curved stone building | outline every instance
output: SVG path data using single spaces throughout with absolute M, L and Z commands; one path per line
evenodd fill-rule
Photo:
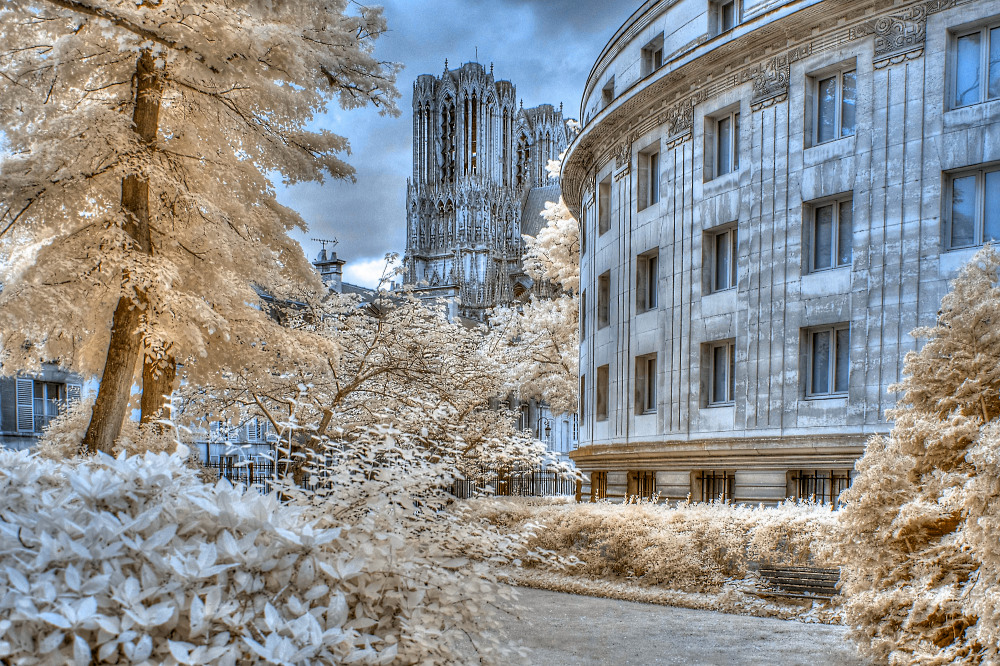
M 660 493 L 661 497 L 772 502 L 795 496 L 835 501 L 870 435 L 889 430 L 884 413 L 896 400 L 888 388 L 900 379 L 904 355 L 917 345 L 908 332 L 933 322 L 948 281 L 985 241 L 1000 238 L 1000 1 L 647 0 L 616 33 L 594 64 L 582 101 L 583 130 L 570 146 L 562 174 L 563 195 L 583 226 L 580 448 L 571 456 L 589 477 L 593 497 Z
M 546 170 L 546 164 L 565 150 L 569 136 L 561 110 L 547 104 L 528 109 L 519 108 L 515 86 L 509 81 L 495 80 L 491 66 L 488 72 L 481 64 L 472 62 L 455 69 L 446 69 L 440 77 L 424 74 L 416 79 L 413 92 L 413 177 L 408 181 L 407 214 L 406 282 L 413 285 L 418 297 L 449 300 L 454 315 L 481 321 L 495 305 L 508 304 L 532 288 L 531 280 L 521 273 L 522 234 L 535 235 L 544 222 L 540 215 L 546 201 L 558 201 L 559 187 Z

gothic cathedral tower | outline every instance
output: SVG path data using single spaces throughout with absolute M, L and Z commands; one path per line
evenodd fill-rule
M 548 104 L 526 110 L 517 106 L 515 87 L 511 82 L 494 80 L 493 72 L 474 62 L 450 71 L 446 64 L 443 76 L 420 75 L 413 85 L 413 176 L 408 182 L 407 215 L 406 281 L 421 298 L 448 299 L 452 304 L 451 315 L 482 321 L 488 309 L 511 302 L 532 288 L 531 280 L 521 272 L 522 233 L 534 235 L 544 224 L 540 214 L 545 202 L 559 200 L 558 180 L 549 178 L 545 166 L 564 151 L 570 138 L 561 111 Z

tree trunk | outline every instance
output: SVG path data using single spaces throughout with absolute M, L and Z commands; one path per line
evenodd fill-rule
M 176 362 L 174 358 L 168 355 L 159 363 L 151 362 L 148 358 L 144 359 L 142 377 L 141 412 L 140 424 L 145 425 L 153 423 L 167 415 L 163 414 L 163 409 L 166 405 L 172 392 L 176 374 Z
M 91 420 L 82 444 L 90 454 L 101 451 L 110 453 L 126 417 L 136 364 L 142 347 L 142 338 L 139 328 L 141 321 L 140 308 L 145 305 L 145 294 L 137 290 L 136 299 L 124 294 L 120 297 L 114 314 L 107 358 Z M 157 71 L 155 59 L 149 49 L 143 49 L 137 63 L 133 119 L 135 131 L 141 141 L 153 151 L 157 131 L 162 91 L 162 74 Z M 123 177 L 121 201 L 126 217 L 123 229 L 131 238 L 137 252 L 152 254 L 149 224 L 148 178 L 145 174 L 137 173 Z M 123 272 L 123 283 L 128 283 L 128 274 Z

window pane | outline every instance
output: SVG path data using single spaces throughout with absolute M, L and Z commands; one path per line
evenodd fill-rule
M 961 106 L 980 102 L 980 32 L 962 37 L 957 40 L 955 78 L 955 106 Z
M 852 259 L 852 201 L 846 201 L 839 204 L 838 237 L 838 266 L 850 265 Z
M 829 331 L 822 331 L 813 334 L 811 393 L 816 394 L 830 393 L 830 384 L 831 336 Z
M 740 125 L 740 113 L 735 113 L 733 117 L 732 159 L 732 170 L 735 171 L 739 169 L 740 146 L 739 147 Z
M 837 77 L 832 77 L 818 81 L 817 89 L 817 143 L 825 142 L 836 138 L 836 97 Z
M 813 241 L 814 245 L 813 262 L 813 270 L 832 268 L 833 242 L 833 204 L 815 208 L 815 220 Z
M 994 171 L 985 174 L 984 230 L 983 237 L 984 242 L 991 241 L 995 242 L 1000 241 L 1000 171 Z
M 726 117 L 718 121 L 717 134 L 717 175 L 723 175 L 731 171 L 731 117 Z
M 646 395 L 647 398 L 645 408 L 647 412 L 655 409 L 656 401 L 656 358 L 653 357 L 647 360 L 646 373 L 647 384 Z
M 734 229 L 728 234 L 731 240 L 730 245 L 730 264 L 731 266 L 729 280 L 729 286 L 734 287 L 737 285 L 737 264 L 738 250 L 737 229 Z
M 1000 97 L 1000 28 L 994 28 L 990 32 L 989 72 L 988 93 L 988 98 L 993 99 Z
M 659 187 L 659 153 L 654 153 L 649 156 L 649 203 L 652 204 L 658 202 L 659 198 L 658 185 Z
M 841 136 L 847 136 L 855 134 L 856 102 L 856 71 L 844 72 L 842 79 L 843 83 L 841 113 Z
M 713 388 L 712 403 L 719 403 L 728 401 L 727 391 L 728 381 L 727 377 L 729 365 L 727 355 L 727 346 L 717 346 L 713 348 Z
M 850 350 L 849 341 L 849 329 L 836 330 L 836 354 L 835 383 L 834 392 L 846 392 L 848 389 L 849 365 L 849 354 Z
M 735 345 L 729 345 L 727 348 L 729 361 L 728 380 L 729 380 L 727 397 L 728 401 L 733 401 L 735 394 Z
M 735 25 L 735 2 L 728 2 L 721 5 L 720 11 L 721 17 L 721 31 L 726 31 L 732 29 Z
M 951 247 L 963 247 L 975 245 L 974 225 L 975 221 L 975 204 L 976 196 L 975 189 L 976 179 L 974 175 L 954 179 L 952 185 L 951 236 Z
M 719 290 L 730 288 L 729 280 L 731 272 L 730 266 L 729 233 L 726 232 L 716 235 L 715 250 L 716 254 L 715 259 L 715 289 Z
M 647 265 L 647 298 L 646 300 L 647 308 L 652 309 L 657 306 L 657 298 L 658 266 L 658 260 L 656 256 L 650 256 Z

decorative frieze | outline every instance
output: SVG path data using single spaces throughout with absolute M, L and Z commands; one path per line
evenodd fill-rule
M 753 93 L 751 100 L 752 110 L 757 110 L 786 100 L 790 79 L 790 64 L 812 54 L 812 47 L 810 43 L 806 43 L 749 68 L 743 71 L 739 81 L 743 83 L 747 81 L 752 81 Z

